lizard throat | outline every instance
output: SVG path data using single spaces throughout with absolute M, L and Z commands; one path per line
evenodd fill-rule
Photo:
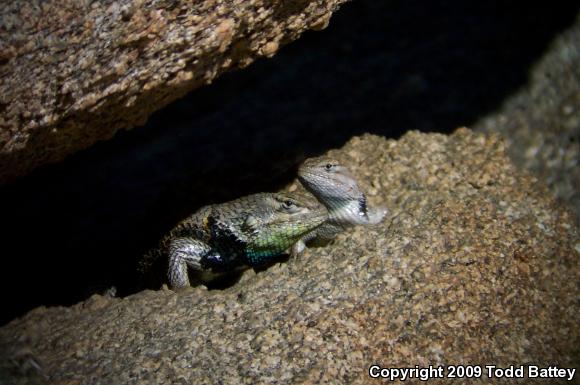
M 364 193 L 361 193 L 361 194 L 358 201 L 359 207 L 360 214 L 366 217 L 368 216 L 367 205 L 366 197 Z
M 368 218 L 366 199 L 363 194 L 359 199 L 337 201 L 329 202 L 328 206 L 329 212 L 329 221 L 348 224 L 365 222 Z

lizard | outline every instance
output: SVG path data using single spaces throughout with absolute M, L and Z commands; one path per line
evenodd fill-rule
M 388 212 L 385 207 L 370 208 L 365 195 L 359 187 L 356 179 L 344 165 L 332 158 L 323 156 L 305 160 L 298 169 L 298 178 L 302 185 L 310 192 L 328 209 L 329 217 L 325 223 L 312 232 L 308 233 L 302 240 L 294 245 L 292 252 L 297 253 L 302 252 L 306 242 L 318 244 L 325 244 L 329 242 L 339 233 L 350 227 L 357 225 L 371 225 L 380 223 Z
M 205 206 L 180 222 L 160 241 L 160 247 L 154 252 L 167 255 L 169 259 L 168 276 L 171 289 L 178 289 L 190 286 L 188 267 L 197 273 L 202 282 L 208 282 L 222 275 L 236 272 L 266 264 L 289 249 L 304 236 L 315 229 L 328 219 L 328 210 L 317 201 L 297 194 L 275 193 L 258 193 L 223 203 Z

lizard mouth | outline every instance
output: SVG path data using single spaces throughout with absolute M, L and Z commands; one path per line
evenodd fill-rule
M 302 226 L 310 224 L 314 227 L 323 222 L 327 217 L 327 213 L 320 210 L 314 212 L 304 209 L 297 213 L 290 215 L 279 216 L 269 222 L 268 226 L 275 226 L 279 227 L 288 226 L 292 226 L 294 224 Z

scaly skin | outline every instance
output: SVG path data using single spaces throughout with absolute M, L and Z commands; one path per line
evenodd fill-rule
M 329 218 L 327 222 L 305 237 L 303 241 L 313 241 L 319 243 L 325 243 L 331 240 L 339 233 L 349 227 L 356 225 L 369 225 L 376 224 L 382 221 L 387 212 L 385 207 L 372 208 L 368 206 L 365 194 L 361 191 L 355 178 L 344 166 L 334 159 L 327 157 L 308 158 L 300 167 L 298 173 L 300 181 L 306 189 L 312 193 L 320 202 L 326 206 L 329 212 Z M 303 245 L 298 243 L 293 250 L 300 251 Z
M 197 272 L 203 283 L 223 274 L 265 264 L 288 249 L 305 236 L 323 223 L 328 217 L 327 209 L 314 200 L 296 195 L 276 193 L 260 193 L 240 198 L 229 202 L 202 207 L 196 213 L 179 223 L 161 242 L 161 252 L 169 255 L 169 263 L 168 276 L 171 287 L 175 289 L 190 286 L 188 267 Z

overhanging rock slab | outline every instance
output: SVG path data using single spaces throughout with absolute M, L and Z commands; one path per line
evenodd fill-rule
M 165 0 L 154 1 L 130 0 L 95 2 L 70 0 L 30 1 L 17 1 L 3 5 L 0 33 L 0 183 L 26 173 L 41 164 L 62 160 L 66 155 L 87 147 L 97 141 L 110 138 L 116 131 L 143 124 L 151 113 L 199 86 L 208 83 L 227 70 L 246 66 L 259 57 L 274 55 L 282 45 L 297 39 L 305 30 L 326 28 L 332 13 L 346 0 L 270 0 L 205 1 Z

